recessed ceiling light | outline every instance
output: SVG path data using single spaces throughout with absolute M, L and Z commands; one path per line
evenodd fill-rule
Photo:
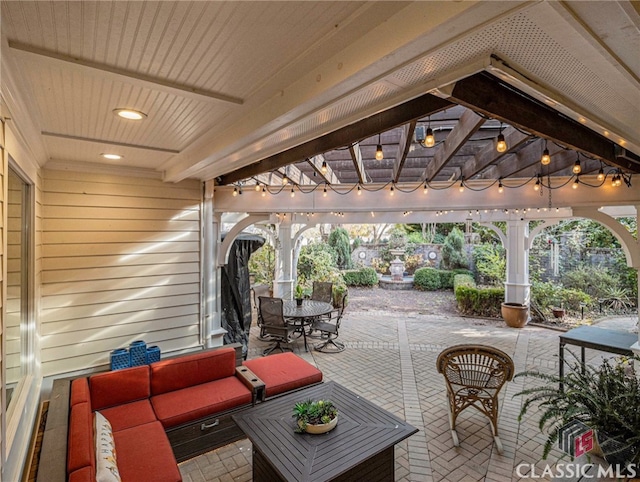
M 101 154 L 101 156 L 107 159 L 114 160 L 118 160 L 123 158 L 123 156 L 117 154 L 109 153 L 105 153 Z
M 141 120 L 147 118 L 146 114 L 140 111 L 129 109 L 122 108 L 114 109 L 113 113 L 118 116 L 126 119 L 133 120 Z

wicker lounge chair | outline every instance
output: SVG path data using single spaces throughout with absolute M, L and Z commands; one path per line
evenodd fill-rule
M 457 345 L 449 348 L 440 353 L 436 362 L 438 372 L 444 375 L 447 387 L 447 394 L 451 432 L 455 446 L 459 445 L 458 435 L 455 429 L 457 416 L 466 408 L 472 406 L 488 417 L 491 422 L 491 427 L 498 452 L 502 454 L 503 448 L 498 435 L 498 394 L 503 385 L 514 377 L 514 365 L 512 359 L 502 351 L 488 346 L 478 345 Z

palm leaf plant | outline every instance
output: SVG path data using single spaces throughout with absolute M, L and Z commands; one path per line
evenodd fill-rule
M 538 385 L 521 391 L 515 395 L 525 397 L 518 419 L 520 422 L 531 409 L 536 409 L 539 416 L 538 425 L 541 432 L 547 435 L 543 453 L 545 459 L 558 439 L 559 428 L 574 420 L 580 421 L 595 431 L 605 456 L 609 460 L 624 458 L 623 465 L 640 463 L 640 384 L 639 373 L 632 363 L 640 363 L 640 357 L 617 357 L 612 360 L 604 360 L 600 366 L 582 365 L 572 353 L 574 361 L 569 364 L 570 368 L 563 378 L 535 371 L 527 371 L 516 374 L 516 377 L 530 377 L 543 382 Z M 614 445 L 617 447 L 607 453 L 607 448 Z

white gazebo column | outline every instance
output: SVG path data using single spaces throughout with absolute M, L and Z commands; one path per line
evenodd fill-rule
M 640 266 L 632 266 L 636 269 L 638 285 L 638 294 L 637 307 L 639 307 L 638 314 L 637 327 L 640 328 Z M 639 340 L 631 347 L 636 355 L 640 356 L 640 330 L 638 330 L 638 334 Z M 637 238 L 635 246 L 629 248 L 631 249 L 635 249 L 635 253 L 636 255 L 640 254 L 640 237 Z M 636 213 L 636 225 L 640 224 L 640 205 L 635 205 Z M 631 258 L 635 259 L 640 258 L 640 256 Z
M 525 220 L 507 220 L 507 241 L 506 245 L 507 255 L 506 271 L 505 294 L 505 302 L 519 303 L 528 305 L 530 301 L 529 262 L 529 222 Z
M 218 262 L 221 243 L 220 237 L 221 221 L 221 214 L 214 214 L 214 181 L 206 181 L 205 186 L 205 193 L 203 205 L 203 235 L 201 263 L 202 281 L 202 305 L 201 340 L 203 345 L 208 348 L 223 345 L 223 337 L 226 332 L 221 326 L 221 272 L 222 266 Z
M 277 254 L 276 259 L 276 278 L 274 281 L 274 296 L 288 300 L 292 299 L 293 287 L 292 264 L 292 228 L 291 217 L 284 216 L 277 226 L 278 232 L 277 236 L 279 241 L 276 247 Z

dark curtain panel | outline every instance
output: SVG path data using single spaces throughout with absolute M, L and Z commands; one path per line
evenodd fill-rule
M 243 344 L 243 354 L 246 358 L 252 318 L 249 270 L 248 265 L 250 255 L 264 244 L 265 239 L 256 235 L 247 235 L 241 234 L 234 241 L 229 252 L 228 263 L 222 268 L 221 283 L 221 327 L 228 331 L 224 336 L 224 343 L 228 344 L 237 342 Z

